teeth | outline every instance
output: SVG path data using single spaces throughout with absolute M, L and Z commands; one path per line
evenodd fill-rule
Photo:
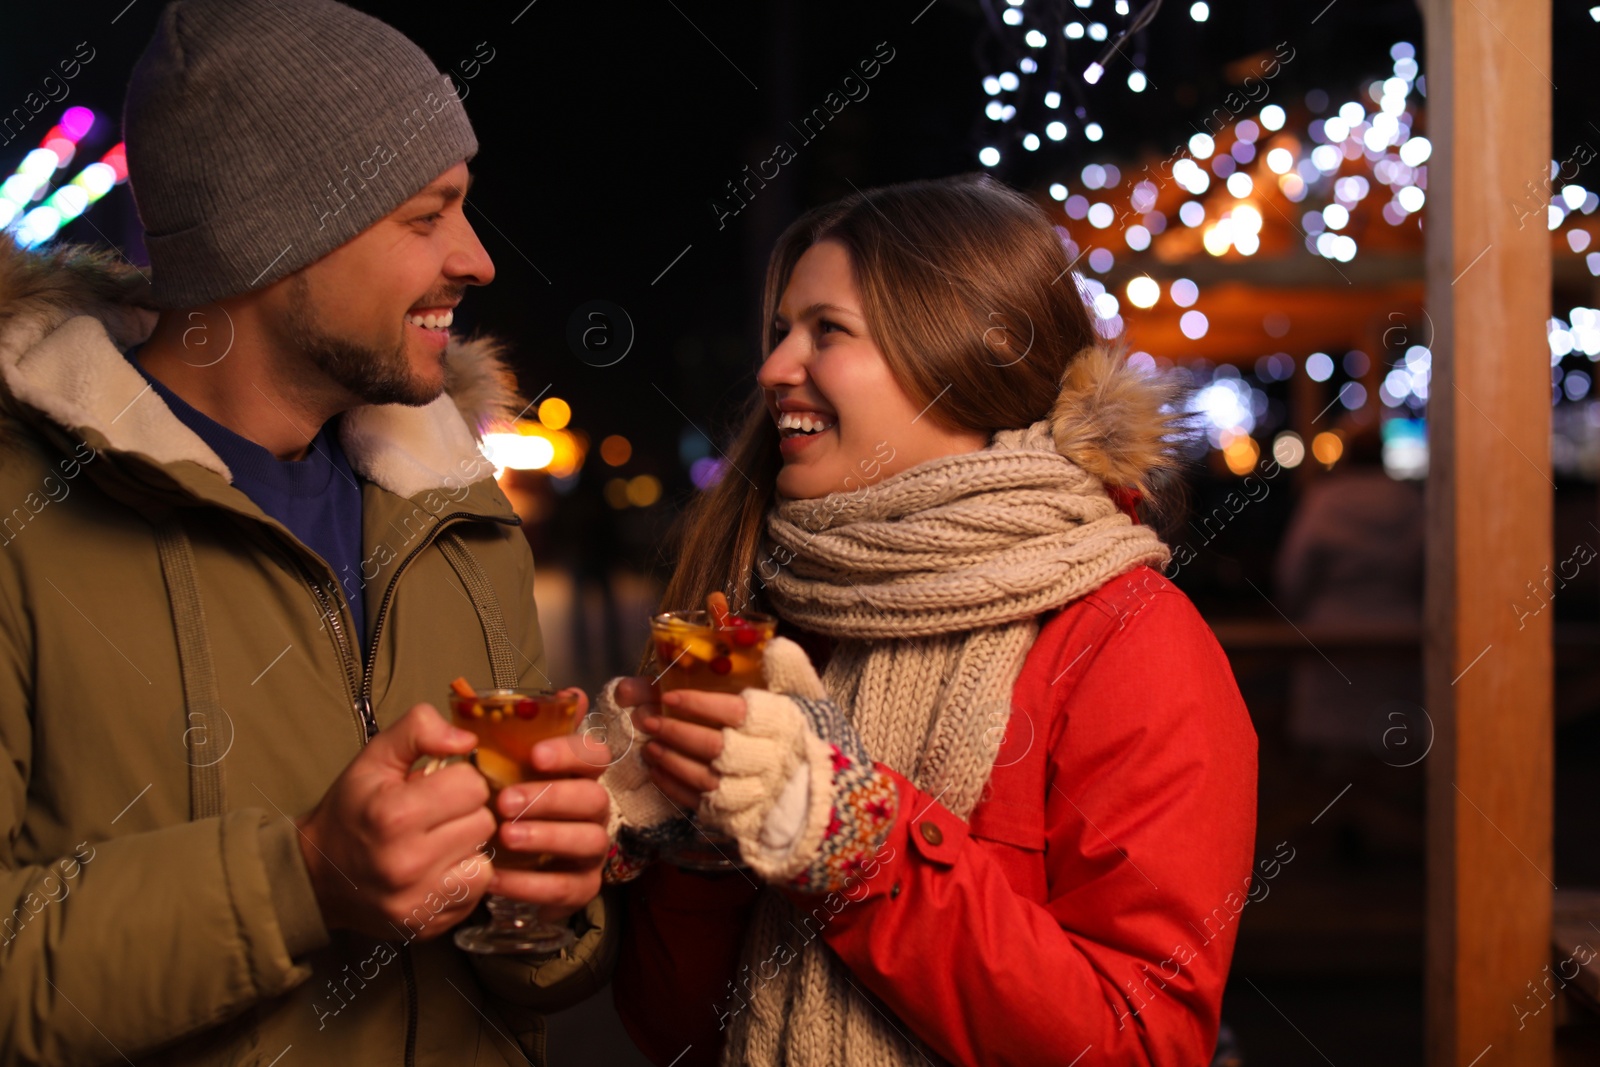
M 404 318 L 406 322 L 422 327 L 432 329 L 445 329 L 453 325 L 453 308 L 441 314 L 430 313 L 426 315 L 407 314 Z
M 778 428 L 782 431 L 795 431 L 807 433 L 814 433 L 829 429 L 835 425 L 834 421 L 823 416 L 806 413 L 782 413 L 778 421 Z

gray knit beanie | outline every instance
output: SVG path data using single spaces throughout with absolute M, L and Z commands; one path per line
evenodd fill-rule
M 320 258 L 392 211 L 451 167 L 476 155 L 477 140 L 451 82 L 417 45 L 389 25 L 333 0 L 175 0 L 163 10 L 156 33 L 136 65 L 128 88 L 123 120 L 130 182 L 151 258 L 154 302 L 161 308 L 192 307 L 260 288 Z

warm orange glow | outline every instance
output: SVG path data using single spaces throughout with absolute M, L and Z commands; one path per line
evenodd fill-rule
M 605 463 L 614 467 L 624 465 L 632 456 L 632 446 L 628 439 L 619 435 L 612 435 L 603 439 L 600 445 L 600 454 Z
M 1312 443 L 1312 453 L 1318 461 L 1329 467 L 1333 466 L 1342 456 L 1343 448 L 1342 438 L 1335 432 L 1326 431 L 1316 435 Z
M 555 453 L 554 445 L 547 438 L 520 433 L 492 433 L 485 435 L 484 444 L 487 454 L 496 467 L 502 469 L 540 470 L 549 466 Z
M 563 431 L 551 433 L 550 438 L 553 448 L 553 456 L 548 468 L 549 473 L 554 477 L 568 477 L 577 471 L 582 464 L 583 452 L 573 434 Z
M 1224 460 L 1230 471 L 1236 475 L 1245 475 L 1254 469 L 1260 454 L 1260 447 L 1249 435 L 1239 435 L 1229 441 L 1223 449 Z
M 566 401 L 556 397 L 551 397 L 541 402 L 537 410 L 538 420 L 551 430 L 563 430 L 570 422 L 572 414 L 570 406 Z
M 648 507 L 659 501 L 661 494 L 661 484 L 658 479 L 651 475 L 640 475 L 630 480 L 626 487 L 626 496 L 629 503 L 638 507 Z
M 498 469 L 542 470 L 554 477 L 568 477 L 580 468 L 587 450 L 587 440 L 580 433 L 552 429 L 538 422 L 525 419 L 517 422 L 513 428 L 514 432 L 492 433 L 485 436 L 484 443 L 487 454 Z

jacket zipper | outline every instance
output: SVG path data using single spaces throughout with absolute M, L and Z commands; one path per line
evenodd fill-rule
M 418 1020 L 418 996 L 413 961 L 410 951 L 410 944 L 401 946 L 401 962 L 407 1000 L 407 1022 L 404 1063 L 406 1067 L 415 1067 L 415 1049 Z
M 376 653 L 387 612 L 400 578 L 412 561 L 433 542 L 446 527 L 464 519 L 485 519 L 507 525 L 519 525 L 516 521 L 501 518 L 479 516 L 469 512 L 457 512 L 441 517 L 439 521 L 399 564 L 386 588 L 373 623 L 366 663 L 367 669 L 362 680 L 359 702 L 369 718 L 373 715 L 371 709 L 372 666 L 375 662 Z M 377 730 L 375 720 L 371 727 L 373 734 Z
M 302 574 L 318 603 L 323 616 L 329 625 L 331 639 L 345 672 L 347 688 L 364 745 L 379 732 L 371 697 L 373 665 L 384 622 L 400 578 L 412 561 L 434 541 L 443 530 L 461 520 L 483 517 L 467 512 L 457 512 L 443 517 L 401 562 L 390 579 L 374 620 L 371 637 L 358 683 L 357 663 L 344 627 L 342 609 L 332 601 L 307 564 L 297 559 Z M 511 525 L 516 525 L 510 520 L 490 517 L 486 520 Z
M 345 630 L 340 606 L 332 602 L 310 567 L 296 557 L 303 577 L 312 591 L 327 626 L 337 655 L 344 670 L 347 690 L 362 746 L 377 733 L 375 719 L 369 706 L 363 702 L 353 662 L 351 647 Z

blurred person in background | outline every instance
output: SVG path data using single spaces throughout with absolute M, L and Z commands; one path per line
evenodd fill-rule
M 1422 614 L 1424 517 L 1422 483 L 1393 479 L 1382 466 L 1382 443 L 1377 420 L 1367 408 L 1348 414 L 1336 429 L 1343 441 L 1343 453 L 1331 471 L 1320 473 L 1307 484 L 1290 521 L 1276 561 L 1277 603 L 1290 618 L 1305 626 L 1335 628 L 1355 633 L 1420 627 Z M 1373 713 L 1396 700 L 1415 705 L 1421 700 L 1422 676 L 1415 646 L 1395 654 L 1336 652 L 1331 656 L 1338 670 L 1316 654 L 1297 657 L 1293 670 L 1288 735 L 1300 745 L 1325 753 L 1370 751 L 1386 727 Z

